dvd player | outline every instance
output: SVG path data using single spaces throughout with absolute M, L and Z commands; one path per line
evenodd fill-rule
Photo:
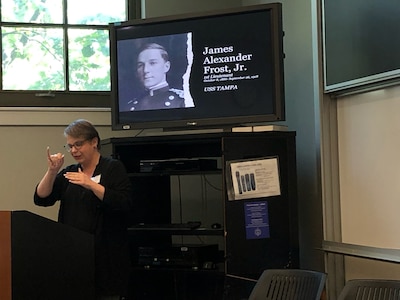
M 164 267 L 187 268 L 198 269 L 205 268 L 209 268 L 210 265 L 214 265 L 218 262 L 220 254 L 218 249 L 218 245 L 214 244 L 208 244 L 210 245 L 203 244 L 179 245 L 175 244 L 170 246 L 158 247 L 138 247 L 138 265 L 150 268 L 151 267 Z
M 185 230 L 183 229 L 192 230 L 199 228 L 201 226 L 201 222 L 199 221 L 188 221 L 190 222 L 182 223 L 162 223 L 164 224 L 156 223 L 140 223 L 131 227 L 131 228 L 140 229 L 157 229 L 161 230 L 166 229 L 164 230 L 173 229 L 180 229 Z
M 194 171 L 213 170 L 217 170 L 217 159 L 170 159 L 166 160 L 140 160 L 140 172 L 168 171 Z

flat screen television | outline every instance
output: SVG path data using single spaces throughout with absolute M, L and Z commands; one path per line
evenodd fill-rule
M 167 129 L 223 128 L 252 123 L 260 123 L 285 120 L 285 107 L 283 65 L 284 61 L 282 18 L 282 6 L 279 2 L 211 12 L 135 20 L 110 24 L 110 39 L 112 114 L 112 130 L 119 130 L 158 128 Z

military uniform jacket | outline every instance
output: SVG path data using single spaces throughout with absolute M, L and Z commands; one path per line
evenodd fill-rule
M 171 89 L 167 86 L 156 90 L 152 91 L 152 93 L 145 96 L 139 100 L 132 101 L 130 109 L 131 111 L 138 110 L 151 110 L 162 109 L 177 108 L 181 108 L 185 107 L 184 99 L 182 90 L 175 89 Z

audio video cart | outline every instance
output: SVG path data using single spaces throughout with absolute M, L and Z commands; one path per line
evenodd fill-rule
M 214 133 L 110 138 L 102 142 L 102 155 L 117 158 L 123 162 L 132 181 L 135 207 L 129 229 L 132 259 L 131 295 L 138 299 L 239 299 L 246 297 L 263 270 L 269 268 L 295 268 L 299 267 L 298 237 L 295 132 L 218 132 Z M 235 181 L 238 172 L 251 168 L 250 176 L 240 176 L 248 182 Z M 254 172 L 261 179 L 257 182 L 260 193 L 255 192 Z M 270 162 L 276 163 L 276 168 L 269 169 Z

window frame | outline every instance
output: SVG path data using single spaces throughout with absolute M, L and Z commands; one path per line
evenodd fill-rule
M 14 91 L 4 90 L 0 89 L 0 107 L 92 107 L 107 108 L 111 107 L 111 92 L 87 91 L 88 92 L 81 91 L 77 92 L 73 91 L 52 91 L 47 93 L 44 91 Z M 127 5 L 128 19 L 137 19 L 141 18 L 141 0 L 127 0 Z M 2 43 L 0 43 L 0 52 L 2 52 Z M 84 27 L 89 29 L 90 25 Z M 70 27 L 74 27 L 72 24 Z M 0 72 L 2 72 L 1 67 Z

